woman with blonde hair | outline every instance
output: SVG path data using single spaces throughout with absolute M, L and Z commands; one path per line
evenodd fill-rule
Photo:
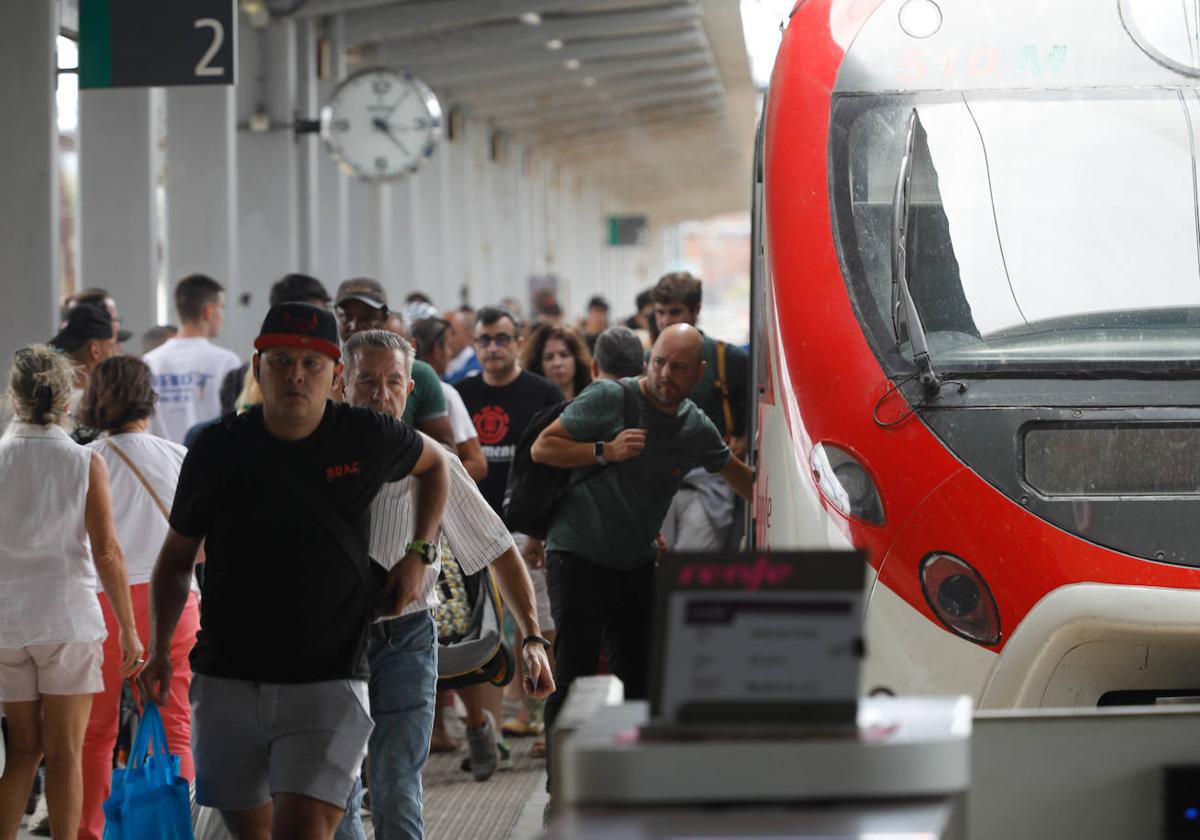
M 150 367 L 134 356 L 118 356 L 103 361 L 92 373 L 78 410 L 83 424 L 103 435 L 87 447 L 103 456 L 110 472 L 116 531 L 127 559 L 132 602 L 138 633 L 150 637 L 149 602 L 150 581 L 157 555 L 168 533 L 168 519 L 186 448 L 148 432 L 157 399 Z M 118 732 L 122 681 L 113 634 L 117 618 L 110 601 L 102 594 L 99 599 L 110 634 L 104 646 L 103 689 L 93 704 L 83 746 L 84 798 L 79 840 L 100 840 L 104 831 L 103 803 L 110 793 L 113 751 Z M 170 652 L 173 668 L 168 702 L 159 707 L 171 754 L 180 756 L 180 775 L 191 781 L 195 772 L 190 743 L 191 721 L 188 694 L 191 678 L 188 658 L 199 628 L 198 588 L 194 583 L 173 636 Z
M 107 468 L 102 456 L 74 443 L 58 424 L 67 412 L 73 377 L 71 360 L 45 345 L 33 345 L 16 352 L 7 390 L 15 418 L 0 442 L 0 701 L 9 729 L 7 760 L 0 782 L 0 837 L 15 837 L 39 762 L 45 757 L 47 798 L 52 836 L 73 839 L 78 831 L 82 802 L 81 750 L 94 694 L 104 688 L 101 673 L 105 621 L 95 593 L 97 576 L 113 608 L 119 640 L 120 675 L 131 677 L 142 665 L 143 647 L 136 630 L 122 550 L 117 540 Z

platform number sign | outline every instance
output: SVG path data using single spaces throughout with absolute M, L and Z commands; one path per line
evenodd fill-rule
M 190 85 L 231 85 L 235 84 L 236 22 L 235 0 L 80 0 L 79 22 L 80 36 L 80 88 L 177 86 Z

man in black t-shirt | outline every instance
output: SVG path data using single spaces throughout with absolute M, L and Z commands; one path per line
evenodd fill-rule
M 524 343 L 516 316 L 503 307 L 483 307 L 476 314 L 474 345 L 483 370 L 482 375 L 464 380 L 455 385 L 472 417 L 488 466 L 487 476 L 480 484 L 480 490 L 491 506 L 502 516 L 502 503 L 509 470 L 518 441 L 534 414 L 544 408 L 563 402 L 564 396 L 557 386 L 539 376 L 519 369 L 517 360 Z
M 206 548 L 206 575 L 201 606 L 201 628 L 190 661 L 196 676 L 191 687 L 197 802 L 218 809 L 237 837 L 332 837 L 365 754 L 371 724 L 367 706 L 365 631 L 373 608 L 385 601 L 395 613 L 420 595 L 425 571 L 424 544 L 436 539 L 449 481 L 438 445 L 389 416 L 329 401 L 332 385 L 341 368 L 336 322 L 331 312 L 308 304 L 288 303 L 272 307 L 255 342 L 254 370 L 263 391 L 263 405 L 203 431 L 184 460 L 166 539 L 151 582 L 151 649 L 141 680 L 150 697 L 162 698 L 174 689 L 168 652 L 201 542 Z M 383 483 L 417 476 L 415 539 L 402 561 L 387 574 L 366 556 L 370 503 Z

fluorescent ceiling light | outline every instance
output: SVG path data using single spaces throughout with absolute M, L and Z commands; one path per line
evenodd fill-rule
M 534 11 L 526 11 L 528 12 L 521 13 L 518 18 L 521 23 L 526 25 L 535 26 L 540 25 L 542 21 L 541 15 Z
M 546 50 L 554 51 L 561 50 L 564 45 L 562 39 L 553 39 L 546 41 L 544 45 Z
M 578 70 L 582 64 L 578 59 L 572 58 L 565 61 L 564 64 L 565 69 L 572 71 Z

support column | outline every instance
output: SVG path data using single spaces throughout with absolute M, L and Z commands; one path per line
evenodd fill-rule
M 319 220 L 319 238 L 315 276 L 324 283 L 332 296 L 340 282 L 352 276 L 350 253 L 351 247 L 351 216 L 350 201 L 351 179 L 342 173 L 323 148 L 318 151 L 318 192 L 321 198 Z M 329 19 L 325 34 L 329 37 L 332 62 L 330 79 L 317 82 L 318 105 L 326 100 L 338 83 L 347 77 L 344 15 L 339 14 Z
M 241 290 L 250 297 L 240 309 L 239 332 L 228 336 L 232 347 L 249 347 L 267 309 L 270 286 L 284 275 L 300 268 L 297 149 L 292 128 L 296 106 L 297 53 L 295 21 L 278 19 L 264 29 L 244 29 L 239 48 L 241 84 L 237 87 L 239 124 L 248 124 L 252 114 L 261 110 L 269 115 L 271 128 L 262 134 L 239 128 L 237 137 L 238 269 Z
M 180 278 L 196 272 L 211 276 L 226 287 L 227 319 L 219 342 L 242 354 L 248 349 L 230 340 L 247 330 L 245 308 L 237 304 L 242 291 L 237 269 L 238 238 L 237 215 L 236 95 L 232 87 L 179 87 L 166 91 L 167 135 L 166 150 L 167 238 L 167 282 L 170 292 Z M 170 321 L 177 322 L 173 301 L 169 299 Z
M 320 263 L 320 203 L 319 156 L 321 152 L 319 135 L 314 133 L 299 135 L 297 142 L 298 174 L 298 196 L 299 272 L 315 274 Z M 319 106 L 317 72 L 318 20 L 311 18 L 300 20 L 297 25 L 297 65 L 298 75 L 297 98 L 299 116 L 304 119 L 314 119 L 318 117 Z
M 6 304 L 0 308 L 0 368 L 6 376 L 13 351 L 24 345 L 47 340 L 55 331 L 59 284 L 58 223 L 57 132 L 55 96 L 56 66 L 55 45 L 58 27 L 58 4 L 49 2 L 0 3 L 0 102 L 9 118 L 9 128 L 0 132 L 0 238 L 0 297 Z
M 158 121 L 155 109 L 160 105 L 161 91 L 149 89 L 92 89 L 79 92 L 80 196 L 80 287 L 105 287 L 119 306 L 124 327 L 137 335 L 156 324 L 162 238 L 156 199 L 157 176 L 160 162 Z

